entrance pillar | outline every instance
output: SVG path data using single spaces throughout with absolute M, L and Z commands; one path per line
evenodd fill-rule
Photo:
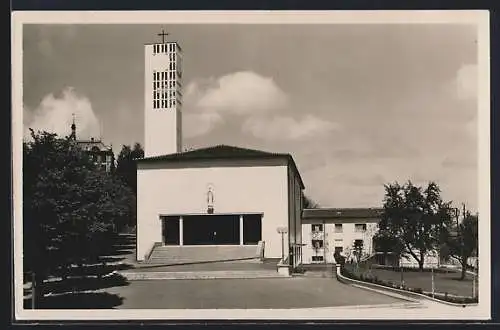
M 243 235 L 243 215 L 240 215 L 239 218 L 239 231 L 240 245 L 242 245 L 244 244 Z
M 183 244 L 183 218 L 181 215 L 179 218 L 179 245 L 182 246 Z

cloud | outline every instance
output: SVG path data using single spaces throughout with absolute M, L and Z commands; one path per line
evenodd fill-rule
M 478 80 L 477 65 L 464 65 L 457 71 L 454 84 L 455 85 L 456 95 L 459 99 L 463 100 L 476 99 L 477 95 Z
M 37 44 L 39 52 L 44 56 L 47 57 L 52 57 L 54 54 L 54 49 L 52 44 L 50 40 L 46 38 L 41 38 L 38 42 Z
M 29 137 L 29 127 L 36 131 L 46 131 L 57 134 L 61 136 L 68 136 L 70 133 L 70 126 L 73 119 L 72 114 L 74 113 L 77 126 L 77 137 L 84 138 L 95 137 L 99 135 L 99 122 L 93 110 L 89 99 L 84 96 L 80 95 L 72 88 L 68 87 L 63 90 L 57 95 L 53 93 L 45 96 L 37 107 L 33 111 L 26 107 L 24 108 L 24 133 L 25 137 Z
M 251 117 L 245 121 L 242 128 L 244 132 L 252 135 L 258 138 L 269 140 L 299 140 L 323 136 L 340 128 L 338 124 L 324 120 L 312 115 L 308 115 L 298 120 L 292 117 L 280 116 L 275 116 L 271 118 L 265 117 Z
M 55 50 L 54 45 L 61 42 L 67 44 L 71 42 L 76 38 L 77 28 L 73 25 L 65 25 L 56 27 L 52 26 L 42 26 L 44 25 L 38 27 L 37 47 L 42 56 L 49 58 L 53 57 L 55 54 Z
M 245 116 L 249 115 L 270 113 L 284 108 L 288 102 L 288 97 L 276 84 L 272 78 L 262 76 L 250 71 L 240 71 L 216 78 L 202 79 L 196 79 L 186 86 L 185 99 L 185 104 L 186 136 L 190 137 L 199 136 L 209 133 L 219 124 L 223 122 L 222 116 L 229 115 Z
M 201 136 L 206 134 L 214 129 L 216 125 L 222 122 L 222 118 L 219 114 L 215 113 L 199 113 L 191 114 L 187 113 L 189 114 L 183 115 L 183 130 L 185 131 L 184 136 L 190 138 Z
M 210 86 L 202 91 L 197 103 L 198 107 L 216 112 L 226 112 L 234 114 L 246 114 L 265 113 L 282 108 L 287 104 L 287 96 L 276 84 L 272 78 L 264 77 L 250 71 L 243 71 L 234 73 L 220 77 Z

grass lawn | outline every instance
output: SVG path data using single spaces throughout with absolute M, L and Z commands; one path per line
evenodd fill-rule
M 460 280 L 460 272 L 451 271 L 449 272 L 434 272 L 434 287 L 436 293 L 446 293 L 459 296 L 468 296 L 472 297 L 473 275 L 467 274 L 465 280 Z M 432 273 L 428 270 L 421 272 L 416 270 L 402 272 L 405 286 L 412 288 L 421 288 L 423 291 L 432 292 Z M 390 269 L 375 268 L 369 269 L 358 268 L 360 269 L 356 272 L 365 276 L 370 275 L 386 282 L 392 282 L 396 284 L 401 284 L 401 272 Z M 355 265 L 345 265 L 351 270 L 355 272 Z M 476 282 L 476 293 L 478 288 L 477 281 Z

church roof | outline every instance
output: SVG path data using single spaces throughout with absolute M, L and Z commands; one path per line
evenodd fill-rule
M 290 154 L 284 153 L 275 153 L 252 149 L 226 145 L 215 145 L 217 146 L 206 147 L 188 151 L 165 155 L 148 157 L 136 159 L 137 162 L 173 161 L 198 160 L 232 159 L 261 159 L 280 158 L 287 159 L 289 164 L 296 173 L 299 179 L 302 188 L 304 188 L 303 182 L 294 160 Z
M 77 145 L 81 147 L 83 149 L 89 151 L 94 149 L 92 148 L 96 148 L 100 150 L 98 151 L 111 151 L 112 149 L 111 147 L 106 145 L 100 140 L 90 139 L 92 140 L 76 140 Z
M 356 219 L 365 218 L 379 218 L 383 212 L 383 208 L 317 208 L 313 209 L 303 209 L 303 219 L 312 218 L 316 219 L 321 218 L 344 218 L 342 219 L 351 218 L 358 218 Z

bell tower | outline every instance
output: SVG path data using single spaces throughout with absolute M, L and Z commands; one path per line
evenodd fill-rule
M 145 115 L 145 141 L 144 145 L 145 157 L 151 157 L 181 152 L 182 148 L 182 68 L 182 52 L 181 48 L 177 42 L 170 42 L 165 39 L 168 34 L 163 31 L 157 35 L 161 38 L 161 42 L 144 45 L 145 57 L 145 75 L 144 79 L 145 87 L 145 103 L 144 107 Z

